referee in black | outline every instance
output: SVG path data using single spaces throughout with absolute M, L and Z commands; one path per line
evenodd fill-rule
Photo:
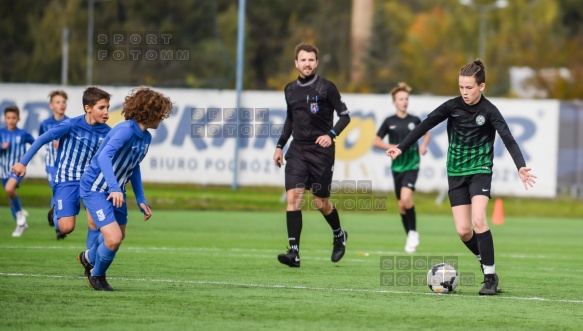
M 277 144 L 273 159 L 278 168 L 284 165 L 282 149 L 293 134 L 293 139 L 286 154 L 285 181 L 287 200 L 287 225 L 289 248 L 287 252 L 278 256 L 278 261 L 291 267 L 300 267 L 299 247 L 302 228 L 302 212 L 303 196 L 306 189 L 313 191 L 315 205 L 330 225 L 334 236 L 331 262 L 338 262 L 343 256 L 348 235 L 341 227 L 338 213 L 329 200 L 331 183 L 334 169 L 335 153 L 334 138 L 342 132 L 350 122 L 349 112 L 334 84 L 316 74 L 318 63 L 318 49 L 313 45 L 301 43 L 295 47 L 295 66 L 299 72 L 299 77 L 294 81 L 286 85 L 284 90 L 287 107 L 287 114 L 282 134 Z M 334 126 L 334 110 L 340 118 Z

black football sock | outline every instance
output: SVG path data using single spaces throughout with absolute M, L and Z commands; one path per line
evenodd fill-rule
M 474 230 L 473 232 L 472 230 L 472 237 L 467 241 L 462 241 L 467 247 L 478 259 L 479 260 L 481 259 L 480 254 L 480 250 L 478 246 L 478 242 L 477 235 Z
M 300 237 L 302 229 L 302 214 L 301 209 L 297 211 L 287 211 L 286 218 L 287 222 L 288 238 L 290 248 L 299 252 Z
M 403 226 L 406 233 L 407 235 L 409 231 L 408 221 L 407 220 L 406 214 L 400 214 Z
M 476 234 L 478 246 L 481 258 L 482 264 L 484 267 L 484 273 L 486 274 L 495 273 L 493 272 L 488 272 L 490 268 L 494 269 L 494 247 L 492 235 L 490 230 L 483 233 Z
M 405 210 L 406 214 L 406 218 L 408 225 L 408 231 L 416 231 L 416 217 L 415 208 L 414 206 L 410 208 Z
M 341 235 L 342 234 L 342 230 L 340 224 L 339 216 L 337 211 L 334 207 L 331 213 L 327 215 L 323 215 L 333 231 L 334 236 L 337 237 Z

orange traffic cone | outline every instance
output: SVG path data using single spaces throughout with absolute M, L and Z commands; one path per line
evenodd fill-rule
M 496 225 L 502 225 L 504 222 L 504 218 L 503 203 L 501 198 L 496 198 L 492 218 L 492 223 Z

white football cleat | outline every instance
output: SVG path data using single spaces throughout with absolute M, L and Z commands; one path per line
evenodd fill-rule
M 412 253 L 416 252 L 416 249 L 419 244 L 419 233 L 416 231 L 412 230 L 408 232 L 405 248 L 406 253 Z
M 12 237 L 21 237 L 24 232 L 28 227 L 27 223 L 25 221 L 24 224 L 20 225 L 17 225 L 16 228 L 12 234 Z
M 26 224 L 26 215 L 23 210 L 16 212 L 16 221 L 17 225 L 22 225 Z

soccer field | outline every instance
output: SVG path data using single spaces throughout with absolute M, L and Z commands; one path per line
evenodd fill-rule
M 29 209 L 29 228 L 22 238 L 11 238 L 14 224 L 7 208 L 2 206 L 0 215 L 0 330 L 57 330 L 228 330 L 413 329 L 467 330 L 472 329 L 518 329 L 539 330 L 580 329 L 583 318 L 583 263 L 581 237 L 583 224 L 580 220 L 567 218 L 506 217 L 505 224 L 493 227 L 501 294 L 494 297 L 478 297 L 482 279 L 478 264 L 456 235 L 451 217 L 422 214 L 417 217 L 421 243 L 416 254 L 406 255 L 403 251 L 405 235 L 397 216 L 383 213 L 340 213 L 343 226 L 349 233 L 346 256 L 338 263 L 329 262 L 332 244 L 331 230 L 318 212 L 305 212 L 301 249 L 301 268 L 290 268 L 279 263 L 275 257 L 286 250 L 287 238 L 284 212 L 219 212 L 155 211 L 152 220 L 143 222 L 139 213 L 132 209 L 125 240 L 107 276 L 115 292 L 99 292 L 90 288 L 76 257 L 85 245 L 86 226 L 83 213 L 76 231 L 64 241 L 57 241 L 47 223 L 45 209 Z M 397 262 L 391 267 L 386 261 L 422 261 L 440 257 L 458 260 L 458 272 L 467 276 L 452 295 L 434 295 L 425 284 L 389 284 L 390 276 L 410 276 L 427 273 L 427 268 L 417 271 L 415 266 L 400 270 Z

